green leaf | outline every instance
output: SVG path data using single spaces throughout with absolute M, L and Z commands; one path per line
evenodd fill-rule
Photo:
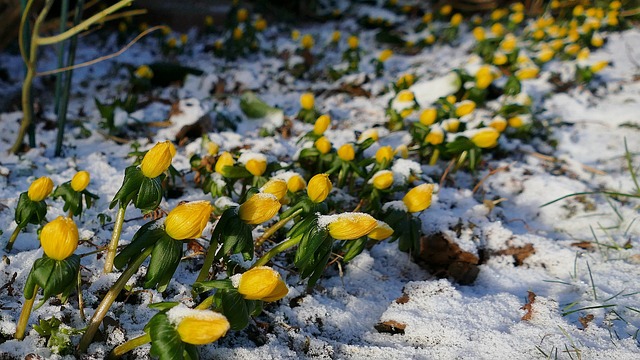
M 52 196 L 55 199 L 59 197 L 62 197 L 64 201 L 63 211 L 67 212 L 67 211 L 71 210 L 74 215 L 79 215 L 82 211 L 82 197 L 81 192 L 76 192 L 71 186 L 70 181 L 58 186 L 53 193 Z
M 343 250 L 345 253 L 343 256 L 343 263 L 347 263 L 361 253 L 365 247 L 367 243 L 367 236 L 354 240 L 349 240 L 343 248 Z
M 256 119 L 261 118 L 265 118 L 274 114 L 282 113 L 282 110 L 274 107 L 272 107 L 256 96 L 253 92 L 248 91 L 243 93 L 240 100 L 240 107 L 243 112 L 247 117 Z
M 223 217 L 227 217 L 224 223 L 220 224 L 220 221 L 216 226 L 212 239 L 217 239 L 218 243 L 222 243 L 223 247 L 222 248 L 223 254 L 249 253 L 253 254 L 253 239 L 251 231 L 251 226 L 242 221 L 237 214 L 237 208 L 230 208 L 223 213 Z
M 147 306 L 151 309 L 159 310 L 161 311 L 165 311 L 170 309 L 180 304 L 180 302 L 160 302 L 156 303 L 150 304 Z
M 301 278 L 312 277 L 309 281 L 311 286 L 319 277 L 323 271 L 331 252 L 334 240 L 328 236 L 326 229 L 321 229 L 316 226 L 311 226 L 308 232 L 304 234 L 297 250 L 294 261 L 295 265 L 299 268 Z
M 134 235 L 131 241 L 131 243 L 121 250 L 114 260 L 114 265 L 119 269 L 123 269 L 130 261 L 134 257 L 141 253 L 145 249 L 153 245 L 166 234 L 164 227 L 157 225 L 159 224 L 159 220 L 149 222 L 141 227 Z
M 224 279 L 222 280 L 216 280 L 199 282 L 195 282 L 192 287 L 194 292 L 201 293 L 215 289 L 220 289 L 224 290 L 235 289 L 230 279 Z
M 454 141 L 447 144 L 446 147 L 448 153 L 453 154 L 458 154 L 463 152 L 464 151 L 474 148 L 475 146 L 471 140 L 465 137 L 457 137 Z
M 199 356 L 197 348 L 195 345 L 184 343 L 185 348 L 184 351 L 184 359 L 187 360 L 198 360 Z
M 235 290 L 228 290 L 221 292 L 222 312 L 227 318 L 232 330 L 241 330 L 247 327 L 250 319 L 249 312 L 245 299 Z
M 146 288 L 157 286 L 158 291 L 163 292 L 166 288 L 180 262 L 183 252 L 183 242 L 172 239 L 167 235 L 160 238 L 153 248 L 144 286 Z
M 157 356 L 161 360 L 178 360 L 183 359 L 184 344 L 174 326 L 170 323 L 166 314 L 162 312 L 152 317 L 148 324 L 148 332 L 151 338 L 151 355 Z
M 119 203 L 121 208 L 122 207 L 126 208 L 128 204 L 136 198 L 139 191 L 142 182 L 145 177 L 142 173 L 140 169 L 135 166 L 130 166 L 125 169 L 125 175 L 122 186 L 115 195 L 113 200 L 111 202 L 109 208 L 112 209 Z
M 162 174 L 154 179 L 143 176 L 135 202 L 136 208 L 146 211 L 153 211 L 158 207 L 162 199 L 163 192 L 162 185 L 162 181 L 166 175 Z
M 245 178 L 247 178 L 253 176 L 245 167 L 235 166 L 224 166 L 222 170 L 223 174 L 224 177 L 232 179 Z
M 29 199 L 27 191 L 20 194 L 20 195 L 15 213 L 15 220 L 19 227 L 23 228 L 30 223 L 37 225 L 43 222 L 47 213 L 47 209 L 45 201 L 34 202 Z

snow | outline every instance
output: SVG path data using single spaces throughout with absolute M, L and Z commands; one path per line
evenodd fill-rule
M 424 234 L 444 232 L 463 250 L 483 258 L 477 280 L 471 285 L 459 285 L 449 279 L 437 279 L 397 249 L 397 243 L 379 242 L 341 268 L 331 265 L 312 292 L 306 294 L 306 284 L 280 260 L 291 292 L 280 302 L 269 304 L 258 320 L 271 326 L 258 343 L 250 331 L 229 332 L 223 340 L 200 348 L 201 358 L 258 359 L 336 358 L 343 359 L 456 359 L 530 359 L 557 352 L 560 359 L 579 355 L 585 359 L 639 359 L 638 341 L 640 290 L 640 226 L 637 200 L 629 197 L 609 198 L 599 194 L 573 197 L 545 206 L 541 205 L 572 193 L 608 189 L 630 194 L 636 191 L 625 157 L 625 141 L 637 169 L 639 148 L 640 83 L 637 79 L 640 42 L 640 30 L 607 34 L 608 42 L 588 59 L 612 61 L 593 84 L 555 93 L 548 80 L 551 71 L 559 72 L 563 80 L 573 77 L 574 64 L 555 60 L 541 67 L 541 78 L 523 82 L 523 93 L 515 97 L 501 97 L 486 105 L 489 110 L 508 102 L 534 106 L 536 116 L 551 127 L 550 139 L 558 142 L 555 148 L 537 138 L 529 142 L 501 139 L 500 144 L 509 154 L 491 159 L 476 172 L 454 171 L 437 188 L 430 208 L 419 214 Z M 394 54 L 381 78 L 366 78 L 370 65 L 362 61 L 361 72 L 332 83 L 298 80 L 283 71 L 284 59 L 258 54 L 229 63 L 201 51 L 202 44 L 190 35 L 191 53 L 179 56 L 182 63 L 205 70 L 203 77 L 188 76 L 182 87 L 158 90 L 157 97 L 179 103 L 180 113 L 169 117 L 170 105 L 156 101 L 132 115 L 117 109 L 117 124 L 171 120 L 173 127 L 147 130 L 136 139 L 145 150 L 161 139 L 173 139 L 182 126 L 218 111 L 241 118 L 237 132 L 226 130 L 208 133 L 209 139 L 220 145 L 220 151 L 245 148 L 239 163 L 255 157 L 288 165 L 295 156 L 297 139 L 312 126 L 293 121 L 291 138 L 259 136 L 259 127 L 274 128 L 281 125 L 281 116 L 263 122 L 244 119 L 235 94 L 223 100 L 210 96 L 215 83 L 223 80 L 230 89 L 252 89 L 266 102 L 281 109 L 290 118 L 297 112 L 300 92 L 316 92 L 316 109 L 331 115 L 333 128 L 324 133 L 336 147 L 374 135 L 378 141 L 364 153 L 371 157 L 380 146 L 408 144 L 407 132 L 390 133 L 383 127 L 385 107 L 391 96 L 383 90 L 403 73 L 419 75 L 411 89 L 422 108 L 458 89 L 457 75 L 450 70 L 461 66 L 473 74 L 478 60 L 468 53 L 470 41 L 467 33 L 456 46 L 436 45 L 413 55 Z M 0 217 L 2 245 L 16 227 L 13 217 L 18 197 L 33 179 L 46 175 L 57 185 L 70 180 L 77 170 L 87 170 L 93 176 L 87 189 L 101 197 L 78 221 L 81 242 L 83 289 L 86 316 L 91 316 L 107 289 L 116 281 L 118 274 L 101 275 L 104 258 L 93 253 L 109 241 L 116 210 L 107 206 L 122 183 L 125 168 L 131 164 L 131 144 L 119 145 L 106 138 L 93 98 L 104 100 L 119 96 L 128 79 L 119 64 L 141 65 L 157 60 L 156 38 L 142 41 L 116 60 L 76 71 L 70 113 L 92 134 L 82 138 L 77 127 L 68 127 L 64 158 L 53 158 L 54 131 L 38 130 L 38 146 L 21 156 L 6 154 L 17 131 L 21 112 L 0 112 L 0 139 Z M 36 226 L 30 224 L 19 236 L 12 252 L 1 250 L 0 275 L 0 299 L 0 353 L 15 358 L 31 353 L 47 358 L 64 358 L 51 352 L 32 326 L 40 320 L 56 316 L 77 330 L 87 326 L 77 311 L 78 299 L 73 295 L 65 305 L 50 300 L 32 313 L 26 338 L 21 342 L 11 339 L 23 303 L 22 290 L 32 263 L 41 256 Z M 88 351 L 95 358 L 102 358 L 112 347 L 141 334 L 146 323 L 156 312 L 146 305 L 161 301 L 179 301 L 185 304 L 168 312 L 177 319 L 191 313 L 196 302 L 190 291 L 200 265 L 199 258 L 186 257 L 164 293 L 140 288 L 146 265 L 127 283 L 133 290 L 128 301 L 118 300 L 108 315 L 119 323 L 109 331 L 105 342 L 95 342 Z M 375 56 L 385 47 L 374 42 L 374 32 L 359 29 L 353 20 L 305 26 L 300 32 L 313 34 L 316 39 L 329 39 L 335 27 L 342 30 L 343 41 L 357 31 L 366 56 Z M 405 184 L 415 175 L 422 181 L 439 183 L 445 163 L 433 166 L 396 158 L 392 167 L 395 185 Z M 192 185 L 192 174 L 185 174 L 185 180 L 176 179 L 185 194 L 178 199 L 162 200 L 161 209 L 170 210 L 181 201 L 212 200 Z M 139 211 L 128 207 L 120 245 L 128 244 L 137 230 L 147 222 Z M 179 171 L 188 172 L 190 155 L 203 152 L 200 139 L 179 149 L 173 164 Z M 263 46 L 296 49 L 286 29 L 269 28 Z M 5 51 L 0 58 L 15 84 L 19 84 L 20 57 Z M 386 320 L 405 324 L 404 334 L 379 333 L 373 326 Z M 535 251 L 519 265 L 504 251 L 532 244 Z M 102 52 L 83 37 L 77 61 L 90 60 Z M 352 80 L 373 96 L 357 97 L 336 91 Z M 55 51 L 43 49 L 40 56 L 42 70 L 55 67 Z M 48 200 L 48 220 L 63 214 L 61 200 Z M 530 320 L 522 320 L 528 290 L 536 293 Z M 398 21 L 391 13 L 362 7 L 361 14 Z M 465 121 L 471 125 L 490 118 L 490 113 L 480 109 Z M 323 64 L 340 61 L 341 47 L 318 59 Z M 217 209 L 238 205 L 235 198 L 213 198 Z M 302 170 L 289 167 L 274 176 L 285 181 Z M 43 94 L 44 118 L 52 119 L 50 96 Z M 407 210 L 401 200 L 385 203 L 384 208 Z M 149 348 L 144 346 L 131 355 L 136 358 L 148 357 Z M 321 216 L 318 226 L 325 227 L 338 216 Z M 338 188 L 331 194 L 348 199 L 356 196 Z M 585 329 L 579 318 L 590 314 L 595 316 Z M 226 186 L 221 176 L 213 175 L 216 186 Z M 572 244 L 588 241 L 592 246 L 586 250 Z M 113 38 L 104 45 L 104 49 L 117 47 Z M 112 217 L 102 225 L 98 216 Z M 41 92 L 44 84 L 37 80 L 36 89 Z

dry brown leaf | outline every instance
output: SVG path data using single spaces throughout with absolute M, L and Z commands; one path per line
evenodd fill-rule
M 590 314 L 585 315 L 587 316 L 582 317 L 582 316 L 578 318 L 578 320 L 581 324 L 583 328 L 581 329 L 584 330 L 588 327 L 588 326 L 590 322 L 594 319 L 594 315 Z
M 380 322 L 373 327 L 380 333 L 399 334 L 403 334 L 407 324 L 402 323 L 392 320 L 386 320 L 388 321 Z
M 445 233 L 440 232 L 421 237 L 421 249 L 417 259 L 419 264 L 431 271 L 438 277 L 451 277 L 460 284 L 470 284 L 474 282 L 479 272 L 479 258 L 474 254 L 464 251 Z
M 410 299 L 408 295 L 406 294 L 402 294 L 402 296 L 401 296 L 394 301 L 399 304 L 403 304 L 407 303 Z
M 522 316 L 521 320 L 526 321 L 527 321 L 531 320 L 533 312 L 532 304 L 535 302 L 536 295 L 533 291 L 528 291 L 528 298 L 527 303 L 520 308 L 521 310 L 525 310 L 526 311 L 525 315 Z
M 535 253 L 535 249 L 531 243 L 528 243 L 521 247 L 513 247 L 513 246 L 503 250 L 498 251 L 494 254 L 501 255 L 510 255 L 514 257 L 516 267 L 517 266 L 521 266 L 526 258 L 530 256 Z

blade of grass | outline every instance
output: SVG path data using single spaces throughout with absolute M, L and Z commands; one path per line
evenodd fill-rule
M 618 306 L 615 304 L 603 304 L 605 305 L 601 305 L 585 307 L 577 309 L 567 312 L 562 313 L 562 316 L 566 316 L 580 311 L 587 310 L 595 309 L 608 308 Z
M 635 185 L 636 189 L 636 194 L 640 194 L 640 185 L 638 181 L 636 172 L 635 171 L 633 166 L 631 152 L 629 151 L 626 136 L 624 139 L 625 153 L 625 155 L 630 174 Z
M 640 198 L 640 195 L 623 193 L 610 191 L 589 191 L 585 192 L 581 192 L 569 194 L 548 202 L 544 204 L 540 205 L 540 207 L 544 207 L 562 200 L 571 197 L 583 195 L 590 195 L 601 194 L 614 196 L 618 196 L 636 198 Z
M 592 287 L 593 292 L 594 300 L 597 300 L 597 296 L 596 289 L 589 263 L 587 260 L 586 263 L 588 270 L 589 275 Z

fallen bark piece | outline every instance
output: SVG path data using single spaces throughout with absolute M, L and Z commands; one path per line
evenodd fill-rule
M 399 334 L 403 335 L 406 327 L 406 324 L 401 323 L 393 320 L 389 320 L 378 323 L 373 327 L 380 333 Z

